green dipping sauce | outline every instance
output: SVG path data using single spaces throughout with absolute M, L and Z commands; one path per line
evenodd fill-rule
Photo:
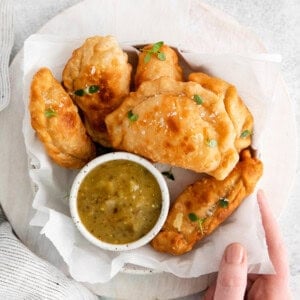
M 77 197 L 77 203 L 79 215 L 83 224 L 90 233 L 102 241 L 114 244 L 126 244 L 137 240 L 149 232 L 154 226 L 161 212 L 162 200 L 160 187 L 155 178 L 146 168 L 134 162 L 125 160 L 113 160 L 115 161 L 106 162 L 90 171 L 80 185 Z

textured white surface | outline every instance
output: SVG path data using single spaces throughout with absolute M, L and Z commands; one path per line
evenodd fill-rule
M 266 0 L 260 1 L 246 0 L 242 1 L 228 0 L 208 0 L 207 3 L 215 6 L 232 16 L 243 25 L 249 28 L 259 36 L 269 51 L 279 53 L 283 56 L 282 72 L 295 107 L 295 112 L 297 121 L 298 131 L 299 133 L 300 115 L 300 108 L 296 101 L 300 96 L 300 63 L 299 65 L 300 55 L 299 39 L 300 33 L 300 2 L 297 0 Z M 35 32 L 48 20 L 64 9 L 78 2 L 73 0 L 61 1 L 15 0 L 15 42 L 12 57 L 19 51 L 22 46 L 24 40 L 31 34 Z M 298 203 L 300 195 L 299 164 L 298 162 L 297 174 L 297 178 L 288 203 L 279 220 L 288 248 L 290 257 L 291 275 L 291 285 L 293 289 L 295 297 L 300 295 L 299 285 L 296 284 L 300 282 L 300 242 L 298 238 L 300 235 L 300 207 Z
M 10 96 L 9 71 L 9 67 L 8 63 L 13 43 L 13 7 L 11 2 L 2 0 L 0 3 L 0 110 L 5 108 L 9 102 Z
M 0 299 L 50 299 L 95 300 L 98 298 L 75 280 L 70 280 L 61 272 L 47 262 L 36 257 L 28 248 L 21 244 L 12 232 L 11 226 L 6 222 L 0 224 Z M 38 286 L 38 290 L 35 288 Z

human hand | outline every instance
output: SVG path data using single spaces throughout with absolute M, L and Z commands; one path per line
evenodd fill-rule
M 270 258 L 273 264 L 276 274 L 272 275 L 256 274 L 249 274 L 247 278 L 247 256 L 246 249 L 241 245 L 237 243 L 233 243 L 227 247 L 222 259 L 217 280 L 207 291 L 204 298 L 206 300 L 221 300 L 260 299 L 265 300 L 288 299 L 292 299 L 288 283 L 289 272 L 287 254 L 282 237 L 280 233 L 279 227 L 273 215 L 263 192 L 258 190 L 257 198 L 261 213 L 263 226 L 265 230 L 267 244 Z

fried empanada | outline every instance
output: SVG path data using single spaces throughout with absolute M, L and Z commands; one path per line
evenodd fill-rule
M 218 179 L 224 179 L 237 163 L 239 157 L 234 144 L 236 136 L 233 125 L 225 109 L 222 99 L 195 82 L 180 82 L 168 77 L 162 77 L 156 80 L 143 82 L 138 90 L 130 94 L 117 109 L 106 117 L 107 130 L 113 147 L 138 154 L 156 162 L 166 163 L 171 165 L 209 174 Z
M 219 78 L 211 77 L 206 74 L 202 73 L 191 73 L 189 76 L 189 80 L 199 83 L 205 88 L 213 92 L 218 96 L 221 97 L 224 102 L 226 110 L 234 126 L 237 135 L 235 143 L 236 148 L 239 152 L 243 149 L 247 148 L 251 143 L 251 137 L 253 130 L 253 119 L 252 115 L 248 109 L 239 96 L 235 87 L 234 86 Z
M 87 39 L 81 47 L 75 50 L 66 65 L 63 72 L 63 83 L 66 90 L 70 93 L 72 98 L 83 112 L 84 116 L 85 125 L 89 134 L 94 141 L 106 146 L 110 146 L 107 136 L 106 126 L 104 120 L 107 115 L 120 105 L 124 97 L 129 94 L 130 81 L 132 68 L 128 61 L 128 56 L 120 47 L 115 37 L 109 36 L 104 37 L 96 36 Z
M 164 252 L 175 255 L 183 254 L 191 250 L 197 242 L 203 239 L 211 233 L 237 209 L 246 196 L 250 195 L 253 191 L 257 182 L 261 176 L 263 171 L 263 165 L 258 159 L 251 157 L 250 150 L 244 150 L 241 154 L 241 160 L 232 171 L 224 180 L 220 181 L 213 178 L 202 178 L 186 188 L 180 196 L 175 201 L 170 211 L 166 221 L 160 233 L 152 240 L 151 244 L 157 251 Z
M 57 80 L 53 76 L 50 70 L 46 68 L 41 68 L 34 76 L 31 85 L 31 91 L 29 108 L 31 117 L 31 124 L 37 133 L 38 137 L 43 143 L 50 158 L 61 166 L 69 168 L 81 168 L 89 161 L 95 157 L 95 147 L 91 139 L 87 134 L 79 115 L 77 107 L 73 104 L 72 100 Z
M 161 77 L 169 77 L 179 81 L 183 80 L 182 70 L 178 63 L 178 57 L 176 53 L 173 49 L 166 45 L 161 42 L 155 44 L 149 45 L 143 48 L 140 53 L 135 77 L 135 84 L 136 88 L 143 82 L 157 79 Z M 151 51 L 156 45 L 158 50 L 153 53 Z M 162 57 L 158 55 L 163 55 Z

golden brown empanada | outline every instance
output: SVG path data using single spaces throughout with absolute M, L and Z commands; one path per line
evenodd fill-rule
M 107 136 L 106 126 L 104 120 L 107 114 L 113 111 L 122 101 L 124 96 L 128 95 L 129 91 L 131 72 L 132 67 L 128 62 L 127 54 L 121 49 L 115 37 L 109 36 L 104 37 L 96 36 L 87 39 L 81 47 L 75 50 L 66 65 L 63 72 L 63 82 L 64 86 L 75 102 L 83 112 L 84 116 L 85 125 L 89 134 L 94 141 L 106 146 L 110 146 Z
M 139 57 L 138 64 L 135 77 L 135 83 L 136 89 L 143 82 L 157 79 L 164 76 L 172 78 L 175 80 L 182 81 L 183 79 L 182 70 L 178 63 L 178 57 L 176 53 L 173 49 L 166 45 L 162 44 L 162 42 L 155 43 L 157 44 L 148 45 L 141 50 Z M 161 45 L 155 53 L 150 53 L 154 46 L 160 44 Z M 159 54 L 162 54 L 164 57 L 160 58 Z
M 186 188 L 180 196 L 175 201 L 170 211 L 167 219 L 160 233 L 152 240 L 151 244 L 157 251 L 169 253 L 175 255 L 183 254 L 191 250 L 196 243 L 206 237 L 213 231 L 234 212 L 244 199 L 244 198 L 252 193 L 258 180 L 261 176 L 263 171 L 263 165 L 258 159 L 251 157 L 250 150 L 244 150 L 241 154 L 241 160 L 227 177 L 223 180 L 219 181 L 211 177 L 207 178 L 202 178 Z
M 49 156 L 54 161 L 61 166 L 69 168 L 81 168 L 89 161 L 95 157 L 95 148 L 93 142 L 87 134 L 79 115 L 77 107 L 73 103 L 70 97 L 65 91 L 57 80 L 53 76 L 50 70 L 46 68 L 41 68 L 34 76 L 31 85 L 31 91 L 29 108 L 31 117 L 31 123 L 39 138 L 43 143 Z
M 200 83 L 203 87 L 213 92 L 218 96 L 221 97 L 224 102 L 226 110 L 234 126 L 237 135 L 235 145 L 238 151 L 248 147 L 251 143 L 251 136 L 253 132 L 253 118 L 250 112 L 239 96 L 235 87 L 232 85 L 221 79 L 209 76 L 206 74 L 198 72 L 200 73 L 191 73 L 189 76 L 189 80 Z
M 233 125 L 225 109 L 222 99 L 195 82 L 180 82 L 168 77 L 162 77 L 156 80 L 143 82 L 137 91 L 130 94 L 118 108 L 106 117 L 107 130 L 113 147 L 138 154 L 156 162 L 166 163 L 171 165 L 209 174 L 219 179 L 224 179 L 237 163 L 239 157 L 234 144 L 236 136 Z

